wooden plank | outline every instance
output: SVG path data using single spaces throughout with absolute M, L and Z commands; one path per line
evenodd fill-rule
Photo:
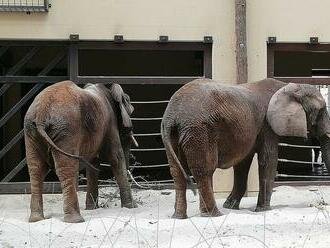
M 12 76 L 16 74 L 20 69 L 22 69 L 25 64 L 38 52 L 40 48 L 38 47 L 33 47 L 20 61 L 11 68 L 9 70 L 6 75 L 7 76 Z
M 58 55 L 54 57 L 53 60 L 51 60 L 49 64 L 37 75 L 40 76 L 46 76 L 59 62 L 63 59 L 66 54 L 66 50 L 63 49 L 62 51 L 57 54 Z
M 4 76 L 0 77 L 0 83 L 43 83 L 45 84 L 58 82 L 70 79 L 67 77 L 69 76 Z
M 30 99 L 43 87 L 43 84 L 37 84 L 22 98 L 21 98 L 19 102 L 12 107 L 0 120 L 0 127 L 2 127 L 17 111 Z
M 5 178 L 2 179 L 1 182 L 8 182 L 23 168 L 26 164 L 26 158 L 24 158 L 16 167 L 7 174 Z
M 4 84 L 0 89 L 0 96 L 1 96 L 13 85 L 11 84 Z
M 8 51 L 9 47 L 10 46 L 2 46 L 0 49 L 0 57 Z
M 122 76 L 124 77 L 103 76 L 105 77 L 100 76 L 96 77 L 97 76 L 78 76 L 77 81 L 79 83 L 85 84 L 88 83 L 105 83 L 114 82 L 120 84 L 185 84 L 198 78 L 200 77 L 126 77 Z
M 24 131 L 23 129 L 8 143 L 7 144 L 1 151 L 0 149 L 0 159 L 17 143 L 24 135 Z
M 126 41 L 120 44 L 113 42 L 113 40 L 79 40 L 78 45 L 79 49 L 102 49 L 125 50 L 164 50 L 169 51 L 167 50 L 184 51 L 204 51 L 209 48 L 210 44 L 204 43 L 203 41 L 170 41 L 166 43 L 162 43 L 157 41 Z M 201 40 L 204 38 L 201 36 Z
M 238 84 L 245 83 L 247 82 L 248 78 L 248 70 L 247 57 L 246 26 L 246 0 L 235 0 L 235 23 L 236 45 L 236 68 L 237 82 Z

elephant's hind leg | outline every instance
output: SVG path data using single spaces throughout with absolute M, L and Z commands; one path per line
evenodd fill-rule
M 76 182 L 77 178 L 76 177 L 79 167 L 79 160 L 68 157 L 53 150 L 52 153 L 55 164 L 56 172 L 61 184 L 64 203 L 63 207 L 64 213 L 64 222 L 74 223 L 83 222 L 84 220 L 80 213 L 79 205 L 76 190 Z M 68 151 L 72 154 L 75 153 L 72 151 Z
M 30 174 L 31 190 L 31 199 L 30 206 L 31 214 L 30 212 L 29 222 L 34 222 L 39 221 L 44 219 L 42 191 L 43 191 L 43 181 L 46 173 L 47 165 L 44 157 L 42 154 L 42 150 L 36 143 L 32 141 L 29 137 L 25 136 L 26 152 L 26 158 L 28 166 L 29 176 Z
M 246 192 L 248 175 L 254 154 L 254 152 L 250 154 L 247 157 L 239 163 L 233 167 L 234 171 L 234 183 L 232 191 L 226 200 L 223 205 L 224 208 L 233 209 L 239 209 L 239 205 L 241 200 L 245 193 Z
M 170 167 L 170 171 L 171 175 L 174 180 L 175 196 L 175 211 L 171 218 L 174 218 L 179 219 L 183 219 L 187 218 L 187 206 L 186 193 L 187 183 L 185 178 L 180 169 L 176 166 L 174 166 L 174 160 L 170 155 L 168 156 L 168 160 Z M 178 156 L 182 166 L 186 168 L 185 162 L 182 158 L 182 154 Z
M 205 139 L 208 135 L 202 131 L 200 131 L 199 134 L 195 134 L 185 145 L 185 156 L 186 156 L 188 165 L 196 181 L 199 191 L 201 216 L 219 216 L 221 215 L 217 207 L 213 192 L 212 178 L 216 167 L 217 161 L 217 151 L 215 146 L 215 142 L 211 139 Z

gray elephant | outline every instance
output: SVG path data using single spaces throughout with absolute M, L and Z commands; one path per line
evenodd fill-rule
M 198 79 L 183 86 L 172 97 L 165 112 L 161 126 L 162 136 L 170 166 L 170 172 L 174 179 L 176 195 L 174 218 L 187 218 L 186 187 L 190 179 L 187 175 L 189 170 L 195 179 L 199 190 L 201 216 L 216 216 L 220 215 L 213 195 L 212 176 L 216 168 L 226 169 L 230 167 L 234 168 L 234 185 L 231 193 L 225 202 L 224 207 L 238 210 L 241 199 L 246 191 L 247 179 L 252 159 L 255 153 L 258 153 L 259 175 L 259 193 L 256 211 L 270 210 L 270 202 L 277 165 L 278 153 L 278 136 L 294 136 L 307 138 L 307 133 L 316 138 L 320 141 L 323 158 L 329 171 L 330 167 L 329 146 L 330 122 L 325 102 L 318 90 L 310 85 L 292 83 L 288 84 L 272 79 L 267 79 L 253 83 L 249 83 L 241 85 L 227 85 L 208 79 Z
M 112 170 L 120 189 L 121 203 L 123 207 L 135 207 L 127 177 L 127 172 L 131 143 L 137 144 L 133 136 L 130 116 L 134 109 L 130 102 L 129 98 L 118 84 L 112 84 L 106 85 L 102 84 L 88 85 L 83 89 L 70 81 L 64 81 L 49 86 L 37 95 L 27 112 L 24 121 L 24 128 L 27 163 L 31 182 L 31 213 L 29 221 L 34 222 L 44 219 L 42 193 L 45 174 L 50 169 L 55 169 L 61 184 L 64 201 L 64 221 L 73 223 L 85 221 L 80 213 L 76 191 L 76 181 L 80 163 L 87 165 L 87 182 L 86 209 L 92 209 L 97 207 L 98 189 L 98 173 L 99 161 L 108 161 L 112 166 Z

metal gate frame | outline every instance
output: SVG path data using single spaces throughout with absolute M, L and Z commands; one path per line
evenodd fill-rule
M 12 67 L 6 75 L 0 77 L 0 97 L 15 83 L 23 84 L 30 83 L 36 83 L 33 88 L 12 107 L 4 116 L 0 117 L 0 127 L 2 127 L 26 102 L 37 94 L 44 84 L 66 80 L 70 80 L 79 84 L 93 83 L 114 82 L 121 84 L 184 84 L 198 77 L 138 77 L 132 76 L 128 77 L 104 76 L 80 76 L 78 72 L 78 53 L 79 49 L 103 49 L 126 50 L 146 50 L 203 51 L 204 55 L 203 65 L 204 71 L 204 77 L 212 78 L 212 43 L 197 41 L 199 42 L 169 42 L 163 43 L 156 41 L 127 41 L 118 44 L 112 40 L 74 40 L 0 40 L 0 59 L 10 47 L 19 46 L 28 46 L 33 48 L 16 64 Z M 67 67 L 68 69 L 67 76 L 47 76 L 47 73 L 53 69 L 63 58 L 64 54 L 57 54 L 47 66 L 36 76 L 19 76 L 15 74 L 28 63 L 38 51 L 41 46 L 63 46 L 67 52 Z M 0 183 L 0 193 L 28 193 L 30 189 L 29 182 L 9 182 L 15 175 L 25 167 L 26 163 L 25 157 L 18 165 L 4 177 Z M 0 151 L 0 158 L 4 156 L 13 146 L 23 138 L 23 129 Z M 60 192 L 60 186 L 58 182 L 45 182 L 45 192 Z M 135 102 L 135 104 L 150 104 L 150 102 Z M 145 134 L 136 134 L 141 136 Z
M 267 43 L 267 77 L 276 79 L 284 82 L 291 83 L 309 84 L 317 86 L 318 85 L 330 85 L 330 77 L 276 77 L 274 74 L 274 64 L 275 52 L 280 51 L 325 51 L 330 52 L 330 44 L 328 43 L 323 44 L 319 43 L 315 44 L 309 43 L 285 42 L 276 42 L 274 43 Z M 330 176 L 328 181 L 307 181 L 303 180 L 299 181 L 275 181 L 275 186 L 279 186 L 284 185 L 292 186 L 323 185 L 330 185 Z M 330 104 L 330 95 L 328 95 L 328 101 Z M 284 146 L 289 144 L 278 144 Z M 301 160 L 297 162 L 302 162 Z

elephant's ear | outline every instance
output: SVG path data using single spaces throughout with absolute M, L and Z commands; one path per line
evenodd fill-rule
M 112 84 L 111 87 L 111 94 L 113 98 L 116 102 L 118 102 L 121 114 L 122 122 L 123 126 L 126 128 L 130 128 L 132 127 L 132 123 L 130 117 L 130 116 L 134 110 L 134 107 L 131 105 L 130 100 L 128 95 L 124 93 L 120 85 L 116 84 Z
M 302 137 L 307 138 L 307 123 L 306 114 L 303 107 L 297 100 L 298 96 L 295 94 L 299 94 L 298 85 L 290 83 L 286 86 L 278 90 L 272 97 L 269 103 L 267 113 L 267 120 L 273 130 L 277 135 L 282 136 L 291 136 Z

